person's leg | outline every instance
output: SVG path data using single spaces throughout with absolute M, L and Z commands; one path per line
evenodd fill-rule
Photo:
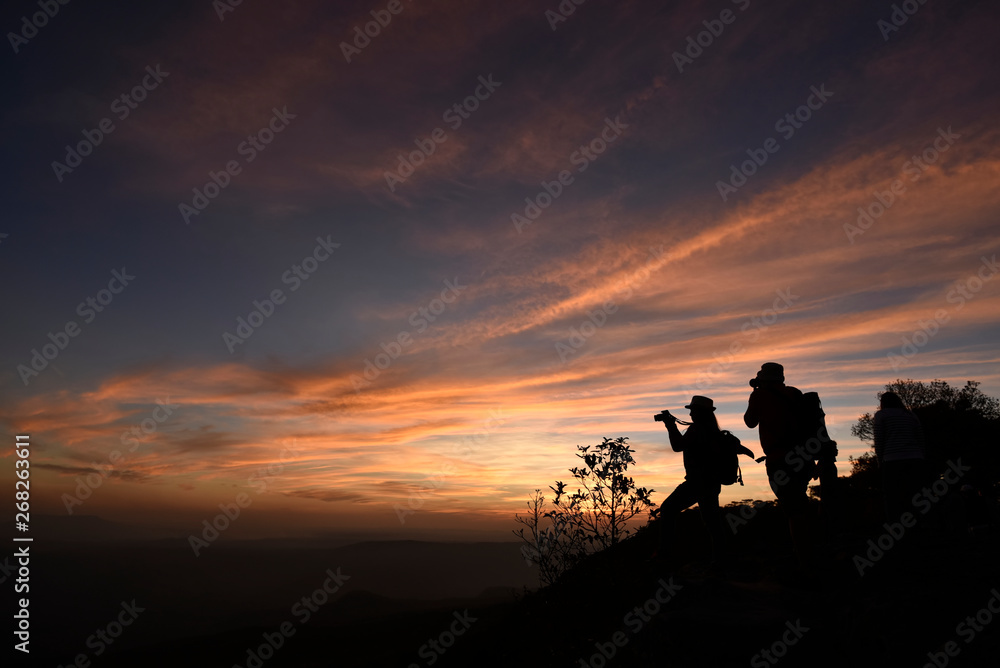
M 781 461 L 767 468 L 770 486 L 776 497 L 779 505 L 787 519 L 794 552 L 797 560 L 801 566 L 808 568 L 812 566 L 811 532 L 807 494 L 808 484 L 811 478 L 812 468 L 807 466 L 796 472 L 793 466 Z M 766 462 L 771 462 L 770 456 Z
M 725 532 L 723 530 L 720 514 L 719 499 L 721 488 L 720 484 L 710 484 L 704 486 L 699 490 L 698 503 L 701 516 L 710 538 L 711 552 L 711 560 L 716 560 L 728 552 Z
M 834 446 L 825 445 L 818 462 L 820 487 L 821 491 L 821 511 L 823 518 L 823 526 L 827 538 L 832 539 L 841 532 L 841 526 L 838 472 L 835 460 L 836 456 L 836 450 Z
M 886 521 L 891 522 L 897 521 L 903 512 L 914 512 L 914 507 L 912 501 L 914 495 L 920 492 L 926 477 L 923 459 L 910 459 L 886 462 L 882 466 L 883 489 L 886 512 Z
M 796 474 L 794 481 L 794 487 L 790 490 L 789 507 L 789 525 L 795 553 L 800 566 L 810 570 L 814 565 L 814 552 L 813 547 L 814 535 L 812 518 L 810 516 L 807 492 L 810 479 L 810 474 Z
M 661 503 L 658 514 L 660 527 L 658 541 L 657 554 L 664 558 L 667 554 L 672 540 L 674 525 L 677 516 L 680 512 L 694 504 L 697 500 L 697 488 L 689 481 L 684 481 Z
M 912 499 L 915 494 L 919 493 L 927 477 L 925 459 L 911 459 L 900 462 L 906 465 L 903 470 L 900 482 L 901 502 L 903 509 L 912 511 L 913 508 Z
M 927 522 L 923 521 L 923 516 L 913 502 L 914 497 L 920 493 L 927 479 L 927 467 L 924 459 L 912 459 L 896 462 L 899 466 L 897 480 L 897 514 L 894 516 L 898 519 L 904 512 L 908 512 L 917 517 L 917 525 L 907 530 L 907 534 L 912 536 L 911 540 L 902 541 L 912 548 L 925 543 L 928 537 Z
M 896 468 L 893 462 L 884 462 L 879 466 L 883 492 L 884 520 L 891 521 L 895 517 L 897 489 L 897 483 Z

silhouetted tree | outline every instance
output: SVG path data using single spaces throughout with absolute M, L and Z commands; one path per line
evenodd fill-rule
M 537 565 L 539 569 L 539 579 L 542 586 L 552 584 L 564 572 L 578 563 L 586 554 L 585 544 L 579 531 L 569 532 L 560 518 L 556 518 L 553 513 L 544 511 L 545 499 L 540 490 L 536 489 L 527 502 L 528 512 L 527 516 L 515 515 L 515 521 L 525 527 L 512 531 L 525 543 L 520 550 L 528 566 Z M 544 520 L 548 520 L 550 526 L 544 526 Z
M 631 533 L 626 524 L 634 517 L 647 510 L 653 505 L 649 495 L 654 491 L 635 487 L 634 480 L 626 475 L 629 464 L 634 464 L 633 451 L 626 443 L 628 437 L 620 437 L 612 440 L 605 437 L 602 443 L 594 447 L 594 451 L 590 452 L 591 446 L 577 446 L 580 453 L 576 456 L 584 460 L 585 467 L 573 467 L 570 471 L 581 487 L 574 494 L 566 494 L 565 483 L 556 481 L 554 504 L 557 516 L 565 518 L 567 526 L 582 528 L 585 539 L 592 547 L 603 549 L 614 545 Z
M 852 489 L 870 496 L 881 494 L 881 479 L 879 474 L 877 457 L 873 451 L 868 451 L 856 458 L 850 456 L 851 470 L 849 476 Z
M 849 475 L 853 477 L 856 476 L 866 477 L 877 474 L 877 459 L 874 452 L 866 452 L 856 458 L 848 457 L 852 467 L 851 471 Z
M 528 501 L 529 514 L 524 517 L 515 514 L 515 521 L 526 526 L 513 532 L 527 544 L 522 550 L 528 560 L 539 564 L 540 581 L 549 585 L 586 555 L 615 545 L 630 534 L 628 522 L 654 505 L 650 497 L 655 490 L 635 486 L 633 478 L 627 475 L 628 466 L 635 463 L 627 437 L 606 438 L 597 446 L 577 446 L 578 456 L 586 466 L 569 469 L 579 486 L 571 494 L 562 480 L 549 487 L 554 493 L 551 509 L 543 512 L 544 497 L 538 489 Z M 548 520 L 549 526 L 543 526 L 543 519 Z
M 880 400 L 883 393 L 889 391 L 895 392 L 910 410 L 917 412 L 941 402 L 950 410 L 959 413 L 971 412 L 987 420 L 1000 420 L 1000 399 L 988 396 L 978 389 L 979 381 L 968 381 L 964 387 L 959 389 L 952 388 L 946 381 L 934 380 L 927 385 L 920 381 L 898 380 L 886 384 L 884 390 L 876 394 L 876 399 Z M 869 443 L 874 440 L 873 421 L 873 413 L 864 413 L 851 429 L 851 434 Z
M 982 488 L 990 488 L 1000 480 L 1000 399 L 983 394 L 977 381 L 969 381 L 960 389 L 953 388 L 946 381 L 934 380 L 929 383 L 908 379 L 895 381 L 885 385 L 884 391 L 877 394 L 878 400 L 885 391 L 894 391 L 920 420 L 923 426 L 930 462 L 936 471 L 943 468 L 948 460 L 961 457 L 965 464 L 974 467 L 969 477 Z M 851 429 L 851 433 L 863 441 L 874 442 L 873 413 L 864 413 Z M 876 463 L 859 458 L 851 475 L 863 474 Z

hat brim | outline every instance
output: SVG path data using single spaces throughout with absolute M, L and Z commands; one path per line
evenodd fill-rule
M 704 409 L 708 409 L 712 411 L 716 411 L 716 407 L 713 406 L 709 407 L 703 406 L 689 405 L 685 405 L 684 408 L 689 410 L 695 408 Z

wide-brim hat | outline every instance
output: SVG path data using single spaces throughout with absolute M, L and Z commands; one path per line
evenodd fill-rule
M 712 399 L 704 396 L 696 395 L 692 397 L 691 403 L 687 405 L 683 408 L 690 409 L 701 409 L 715 411 L 714 403 Z
M 783 366 L 777 363 L 769 362 L 763 364 L 756 375 L 757 380 L 766 381 L 784 382 Z

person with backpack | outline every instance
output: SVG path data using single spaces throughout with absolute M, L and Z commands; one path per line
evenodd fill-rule
M 807 488 L 815 470 L 811 459 L 805 463 L 802 458 L 802 447 L 805 441 L 801 432 L 802 419 L 800 414 L 804 395 L 798 388 L 785 385 L 784 370 L 781 364 L 769 362 L 763 364 L 750 384 L 753 388 L 744 417 L 745 425 L 750 428 L 759 427 L 759 440 L 765 456 L 766 470 L 770 486 L 789 524 L 789 529 L 800 564 L 804 564 L 810 559 Z
M 659 541 L 656 553 L 657 557 L 666 558 L 669 549 L 676 517 L 684 510 L 696 503 L 711 540 L 713 559 L 718 557 L 725 539 L 719 512 L 719 498 L 722 483 L 731 484 L 739 478 L 736 457 L 740 453 L 753 458 L 753 452 L 739 444 L 738 439 L 718 427 L 713 399 L 695 395 L 685 408 L 690 411 L 691 421 L 687 430 L 682 434 L 677 426 L 680 421 L 666 410 L 653 418 L 663 422 L 668 431 L 672 451 L 682 453 L 686 479 L 659 506 Z

